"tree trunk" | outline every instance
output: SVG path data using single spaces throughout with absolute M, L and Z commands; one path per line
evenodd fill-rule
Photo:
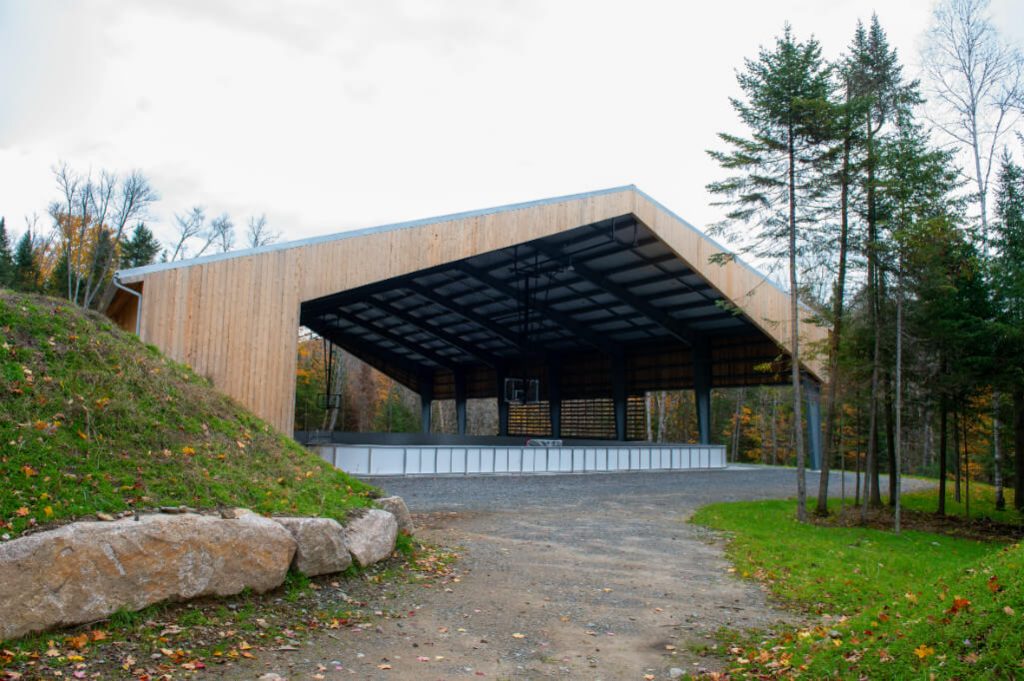
M 1000 423 L 1000 394 L 999 390 L 993 390 L 992 406 L 993 416 L 992 427 L 993 449 L 993 480 L 995 488 L 995 505 L 996 509 L 1001 511 L 1005 509 L 1004 487 L 1001 466 Z
M 953 416 L 953 447 L 955 455 L 954 462 L 954 474 L 955 478 L 954 493 L 954 498 L 957 503 L 961 503 L 961 469 L 960 446 L 960 421 L 962 417 L 960 412 L 962 405 L 958 405 L 958 408 L 954 409 Z
M 945 515 L 946 489 L 947 485 L 947 458 L 948 436 L 948 406 L 945 395 L 940 398 L 940 413 L 939 458 L 939 493 L 937 514 L 941 515 Z
M 772 388 L 771 432 L 771 462 L 773 466 L 778 465 L 778 434 L 777 430 L 778 412 L 778 389 Z
M 1015 485 L 1014 506 L 1019 511 L 1024 511 L 1024 386 L 1018 386 L 1013 392 L 1013 413 L 1015 456 Z
M 804 523 L 807 518 L 806 499 L 805 454 L 802 433 L 802 410 L 800 370 L 798 276 L 797 269 L 797 249 L 795 153 L 793 124 L 790 124 L 788 134 L 789 212 L 789 246 L 790 326 L 791 375 L 793 391 L 793 405 L 797 471 L 797 519 Z
M 963 437 L 964 474 L 965 492 L 964 500 L 965 506 L 965 514 L 968 519 L 970 518 L 970 464 L 968 444 L 969 438 L 967 420 L 966 416 L 962 419 Z
M 646 436 L 648 442 L 653 442 L 652 413 L 654 397 L 652 392 L 648 392 L 646 396 Z
M 896 470 L 895 465 L 895 423 L 896 419 L 892 388 L 892 374 L 888 369 L 885 373 L 884 387 L 885 393 L 885 407 L 886 417 L 885 421 L 888 477 L 889 496 L 888 503 L 892 507 L 895 503 Z
M 844 304 L 848 231 L 849 171 L 851 148 L 851 138 L 848 134 L 844 141 L 844 152 L 841 176 L 841 221 L 838 271 L 832 308 L 833 326 L 829 348 L 829 384 L 827 396 L 826 416 L 822 446 L 821 467 L 816 512 L 820 517 L 828 514 L 828 492 L 829 476 L 837 408 L 837 389 L 839 377 L 839 354 Z M 849 102 L 849 90 L 846 101 Z
M 744 397 L 744 389 L 740 388 L 737 393 L 737 398 L 734 412 L 733 425 L 731 436 L 732 452 L 732 462 L 739 462 L 739 448 L 741 439 L 742 431 L 741 419 L 742 415 L 742 408 Z
M 662 443 L 665 439 L 666 426 L 665 423 L 666 419 L 667 395 L 666 391 L 661 391 L 658 396 L 657 402 L 658 406 L 657 436 L 657 442 Z
M 893 464 L 891 468 L 892 472 L 890 480 L 891 497 L 890 501 L 894 506 L 894 532 L 898 534 L 901 528 L 901 482 L 900 477 L 901 473 L 902 421 L 902 328 L 903 321 L 902 260 L 901 258 L 897 275 L 896 345 L 895 372 L 895 444 L 892 458 Z

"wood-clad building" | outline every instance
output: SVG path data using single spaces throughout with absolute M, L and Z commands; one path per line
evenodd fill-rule
M 584 435 L 595 414 L 610 414 L 617 439 L 627 439 L 630 399 L 651 390 L 696 389 L 703 437 L 707 438 L 709 388 L 788 382 L 789 296 L 765 276 L 736 258 L 711 262 L 724 248 L 634 186 L 630 186 L 337 234 L 118 272 L 119 290 L 106 311 L 119 324 L 211 380 L 216 386 L 286 433 L 293 429 L 298 327 L 308 327 L 431 400 L 502 396 L 508 378 L 536 379 L 539 392 L 527 406 L 499 400 L 502 429 L 533 420 L 528 428 Z M 802 321 L 803 371 L 810 385 L 823 378 L 820 354 L 827 330 Z

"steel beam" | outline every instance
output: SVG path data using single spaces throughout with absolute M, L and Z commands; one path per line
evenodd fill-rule
M 616 440 L 625 441 L 627 432 L 627 397 L 625 363 L 625 356 L 621 351 L 612 355 L 612 374 L 611 378 L 614 413 Z
M 677 320 L 658 308 L 652 305 L 642 298 L 630 292 L 627 288 L 606 279 L 600 273 L 581 263 L 572 263 L 573 271 L 578 277 L 605 291 L 649 318 L 681 341 L 692 346 L 697 340 L 696 335 Z M 551 259 L 569 264 L 568 257 L 552 249 L 541 248 L 541 252 Z
M 372 334 L 376 335 L 425 358 L 437 365 L 454 371 L 457 366 L 457 363 L 415 343 L 397 334 L 370 321 L 364 320 L 349 313 L 344 313 L 336 310 L 333 314 L 337 317 Z M 338 332 L 343 333 L 342 329 L 337 329 Z M 375 352 L 375 348 L 369 352 Z
M 698 425 L 699 443 L 704 445 L 711 444 L 711 404 L 712 364 L 710 346 L 707 340 L 703 339 L 692 348 L 695 401 Z
M 550 308 L 537 306 L 537 312 L 549 320 L 571 332 L 582 341 L 594 346 L 608 354 L 614 353 L 617 349 L 612 343 L 583 324 L 577 322 L 568 316 Z M 474 267 L 462 261 L 456 265 L 470 276 L 488 285 L 501 294 L 517 300 L 522 293 L 517 288 L 485 271 Z
M 465 435 L 467 426 L 467 402 L 466 379 L 465 372 L 460 369 L 454 370 L 454 384 L 456 411 L 457 429 L 457 435 Z
M 367 305 L 374 307 L 420 330 L 429 334 L 464 353 L 493 368 L 497 366 L 500 360 L 492 354 L 477 348 L 471 343 L 464 341 L 456 336 L 441 329 L 431 324 L 425 319 L 417 317 L 388 303 L 375 298 L 362 301 Z

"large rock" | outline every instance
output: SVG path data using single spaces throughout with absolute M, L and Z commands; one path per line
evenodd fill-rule
M 378 499 L 377 502 L 382 509 L 391 513 L 396 517 L 399 532 L 411 535 L 414 533 L 414 525 L 408 508 L 402 497 L 398 496 L 392 496 Z
M 394 550 L 398 531 L 398 522 L 393 514 L 384 510 L 372 509 L 345 525 L 345 542 L 353 557 L 360 566 L 365 567 L 389 557 Z
M 79 522 L 0 544 L 0 641 L 53 627 L 89 622 L 108 616 L 119 609 L 137 610 L 160 601 L 235 594 L 248 587 L 260 593 L 277 587 L 283 582 L 297 545 L 289 531 L 276 522 L 251 513 L 234 520 L 195 514 L 170 515 L 155 514 L 109 522 Z
M 292 565 L 298 571 L 308 576 L 314 576 L 340 572 L 351 566 L 352 558 L 346 545 L 344 531 L 341 525 L 335 520 L 328 518 L 300 517 L 276 517 L 275 520 L 289 530 L 298 545 L 296 550 Z

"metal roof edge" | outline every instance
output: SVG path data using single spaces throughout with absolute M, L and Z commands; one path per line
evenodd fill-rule
M 178 261 L 159 263 L 117 271 L 114 276 L 126 283 L 137 281 L 146 275 L 167 270 L 180 268 L 237 258 L 274 252 L 391 231 L 418 227 L 439 223 L 488 215 L 583 199 L 626 191 L 638 191 L 635 185 L 630 184 L 587 192 L 560 196 L 444 215 L 334 233 L 247 249 L 216 254 Z
M 642 190 L 634 186 L 634 191 L 640 196 L 676 220 L 688 229 L 694 232 L 723 252 L 732 255 L 732 260 L 754 273 L 780 292 L 788 296 L 790 292 L 769 276 L 746 261 L 733 251 L 689 222 Z

